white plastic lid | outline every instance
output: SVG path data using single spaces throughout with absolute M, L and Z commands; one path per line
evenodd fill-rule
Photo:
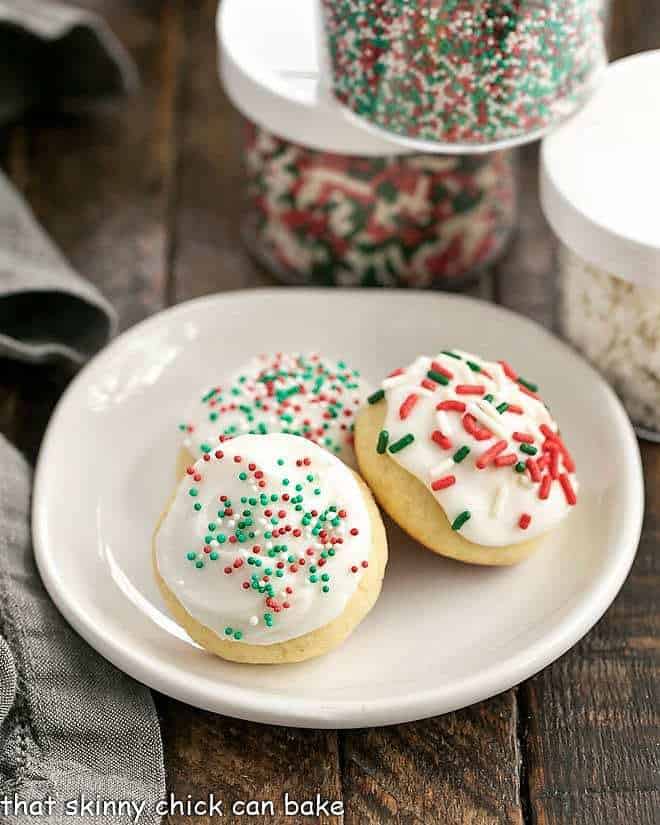
M 220 71 L 225 90 L 234 104 L 246 117 L 282 138 L 312 148 L 339 154 L 378 156 L 401 154 L 403 150 L 395 141 L 363 129 L 350 118 L 321 81 L 320 28 L 318 3 L 308 0 L 224 0 L 220 4 L 217 20 Z
M 543 141 L 541 168 L 541 200 L 546 217 L 559 238 L 577 254 L 596 267 L 642 286 L 660 287 L 660 90 L 660 51 L 651 51 L 618 61 L 608 67 L 602 85 L 582 110 Z

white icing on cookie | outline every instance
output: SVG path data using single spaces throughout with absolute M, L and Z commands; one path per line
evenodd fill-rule
M 420 357 L 404 370 L 397 370 L 382 383 L 384 402 L 372 396 L 371 403 L 386 403 L 387 454 L 430 489 L 452 525 L 466 539 L 477 544 L 495 547 L 515 544 L 538 536 L 556 527 L 569 511 L 578 489 L 573 460 L 558 434 L 558 427 L 536 393 L 534 385 L 517 376 L 505 362 L 487 362 L 477 356 L 456 350 L 452 354 L 442 353 L 435 357 Z M 380 451 L 385 450 L 385 436 L 381 434 Z
M 355 413 L 370 390 L 357 371 L 347 366 L 346 362 L 329 360 L 317 354 L 278 353 L 257 356 L 239 370 L 225 383 L 207 390 L 193 404 L 184 423 L 179 425 L 184 434 L 183 445 L 196 457 L 210 451 L 221 440 L 248 433 L 259 434 L 282 432 L 305 437 L 337 455 L 354 467 L 353 426 Z
M 340 460 L 313 443 L 292 435 L 274 434 L 265 436 L 243 435 L 228 441 L 202 459 L 182 481 L 155 539 L 157 568 L 164 581 L 191 616 L 223 638 L 262 646 L 286 641 L 326 625 L 343 612 L 367 568 L 372 541 L 371 524 L 364 497 L 353 474 Z

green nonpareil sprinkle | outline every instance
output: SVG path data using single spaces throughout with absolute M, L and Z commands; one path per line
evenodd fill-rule
M 522 443 L 520 446 L 520 450 L 528 455 L 533 456 L 538 452 L 537 448 L 527 443 Z
M 389 446 L 389 452 L 393 454 L 397 453 L 408 446 L 414 442 L 415 438 L 412 433 L 408 433 L 396 442 Z
M 427 373 L 427 378 L 446 387 L 449 383 L 449 379 L 445 376 L 440 373 L 430 369 Z
M 379 435 L 377 443 L 376 450 L 378 454 L 385 454 L 389 440 L 389 434 L 387 430 L 382 430 Z
M 505 402 L 503 402 L 497 406 L 496 409 L 498 413 L 502 414 L 508 410 L 509 406 L 509 404 Z
M 467 456 L 470 452 L 470 448 L 466 445 L 464 445 L 453 455 L 453 459 L 455 463 L 459 463 L 463 461 Z
M 518 377 L 518 383 L 525 387 L 532 392 L 537 393 L 539 388 L 538 385 L 521 377 Z
M 515 466 L 514 468 L 517 473 L 524 473 L 526 469 L 526 464 L 523 462 L 518 462 Z
M 367 398 L 368 404 L 373 404 L 377 403 L 382 400 L 385 396 L 385 392 L 383 389 L 379 389 Z
M 465 523 L 470 519 L 471 515 L 469 511 L 465 510 L 457 516 L 454 520 L 452 524 L 452 530 L 456 531 L 460 530 Z

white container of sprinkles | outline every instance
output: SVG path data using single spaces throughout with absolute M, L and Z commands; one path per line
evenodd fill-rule
M 561 298 L 561 325 L 566 338 L 600 370 L 618 392 L 640 436 L 660 442 L 660 219 L 658 215 L 658 194 L 660 190 L 660 95 L 657 90 L 660 79 L 660 50 L 630 57 L 610 65 L 601 88 L 582 111 L 544 140 L 542 151 L 541 196 L 544 213 L 561 243 L 559 255 Z
M 457 289 L 472 281 L 503 252 L 515 225 L 517 213 L 517 181 L 513 155 L 509 152 L 445 156 L 411 153 L 390 136 L 373 134 L 354 121 L 327 88 L 316 5 L 308 0 L 223 0 L 217 16 L 221 78 L 228 96 L 247 120 L 243 142 L 247 192 L 242 227 L 244 240 L 252 254 L 280 280 L 299 285 L 377 286 Z

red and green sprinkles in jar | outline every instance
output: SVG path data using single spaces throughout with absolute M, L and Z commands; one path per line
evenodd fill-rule
M 341 565 L 346 545 L 360 535 L 359 528 L 351 524 L 350 510 L 338 502 L 320 508 L 317 502 L 323 491 L 312 459 L 304 454 L 295 459 L 278 458 L 276 472 L 265 472 L 258 464 L 236 454 L 232 461 L 232 473 L 245 491 L 236 497 L 220 492 L 206 506 L 204 536 L 199 547 L 183 549 L 184 560 L 194 568 L 196 575 L 220 575 L 234 580 L 238 589 L 262 596 L 262 614 L 249 619 L 249 625 L 263 624 L 268 629 L 277 624 L 277 615 L 293 607 L 299 587 L 313 585 L 324 595 L 332 592 L 334 571 Z M 193 483 L 187 490 L 191 498 L 197 499 L 204 481 L 204 471 L 190 466 L 186 471 Z M 238 641 L 243 638 L 245 630 L 232 624 L 224 627 L 225 638 Z M 368 559 L 363 559 L 359 565 L 351 564 L 348 570 L 353 575 L 369 567 Z M 221 452 L 209 460 L 230 461 Z M 289 477 L 292 466 L 305 474 L 295 473 L 295 481 Z M 199 513 L 199 509 L 196 501 L 192 511 Z
M 431 3 L 426 0 L 323 0 L 336 97 L 357 115 L 388 131 L 409 138 L 448 144 L 481 145 L 529 136 L 544 130 L 574 110 L 587 95 L 606 62 L 603 26 L 604 0 L 447 0 Z
M 456 286 L 475 277 L 502 252 L 514 227 L 517 204 L 513 155 L 505 152 L 476 156 L 403 155 L 386 157 L 345 156 L 311 149 L 282 140 L 251 124 L 247 129 L 246 160 L 248 183 L 244 237 L 254 255 L 277 276 L 288 283 L 347 286 L 424 287 Z

